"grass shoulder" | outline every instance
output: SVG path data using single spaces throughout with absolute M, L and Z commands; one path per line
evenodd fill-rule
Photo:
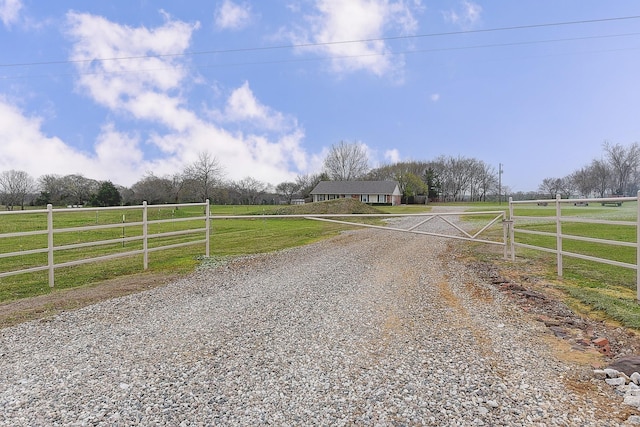
M 595 321 L 608 322 L 616 326 L 621 326 L 640 331 L 640 304 L 636 302 L 635 272 L 618 267 L 576 259 L 564 259 L 563 277 L 558 277 L 557 273 L 555 255 L 526 249 L 518 250 L 515 261 L 505 260 L 501 252 L 486 245 L 474 244 L 464 246 L 462 250 L 468 261 L 490 264 L 497 268 L 501 276 L 532 290 L 560 300 L 578 314 Z

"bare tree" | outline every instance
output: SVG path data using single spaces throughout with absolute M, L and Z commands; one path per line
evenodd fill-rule
M 38 180 L 38 186 L 41 193 L 39 198 L 42 202 L 43 205 L 50 203 L 56 205 L 58 205 L 62 203 L 64 187 L 64 182 L 61 176 L 53 174 L 47 174 L 42 176 Z
M 155 176 L 153 173 L 149 173 L 139 181 L 134 184 L 131 188 L 133 192 L 133 201 L 139 203 L 146 201 L 150 204 L 160 204 L 174 202 L 173 184 L 172 179 L 164 177 L 163 178 Z
M 619 144 L 612 145 L 606 141 L 603 145 L 610 167 L 611 166 L 613 182 L 614 186 L 613 190 L 615 194 L 626 194 L 628 185 L 630 180 L 635 173 L 640 163 L 640 146 L 636 142 L 626 148 Z
M 278 184 L 275 189 L 276 193 L 284 197 L 288 201 L 286 202 L 290 204 L 294 196 L 301 188 L 299 184 L 295 182 L 283 182 Z
M 347 181 L 359 179 L 365 175 L 369 169 L 369 159 L 364 144 L 360 143 L 349 143 L 342 141 L 338 144 L 332 146 L 329 153 L 324 161 L 324 168 L 326 172 L 332 180 L 340 180 Z
M 438 173 L 441 179 L 441 185 L 445 198 L 449 198 L 453 201 L 461 200 L 469 188 L 473 175 L 475 160 L 459 156 L 457 158 L 451 157 L 440 157 L 437 161 L 439 170 Z
M 593 160 L 589 168 L 589 172 L 593 179 L 594 183 L 594 190 L 597 194 L 601 198 L 605 197 L 607 190 L 610 186 L 611 178 L 611 169 L 608 164 L 603 161 L 597 160 Z
M 192 187 L 192 189 L 198 199 L 203 202 L 211 198 L 212 193 L 216 185 L 220 183 L 223 170 L 217 159 L 208 152 L 200 152 L 197 160 L 186 168 L 184 174 L 185 178 Z
M 242 200 L 247 202 L 247 204 L 257 204 L 257 200 L 259 196 L 267 191 L 269 187 L 269 185 L 250 177 L 246 177 L 239 181 L 238 181 L 233 184 L 234 189 L 239 193 Z
M 317 185 L 321 181 L 325 180 L 329 180 L 329 176 L 324 172 L 317 174 L 313 174 L 299 175 L 296 179 L 296 183 L 299 187 L 299 192 L 302 197 L 306 199 L 310 197 L 310 193 Z
M 452 200 L 460 200 L 469 196 L 471 200 L 486 200 L 487 195 L 491 192 L 497 192 L 498 177 L 494 168 L 480 160 L 460 156 L 456 157 L 441 156 L 429 162 L 421 161 L 410 161 L 381 166 L 370 171 L 367 175 L 367 179 L 384 180 L 392 179 L 398 181 L 401 190 L 406 196 L 409 192 L 405 191 L 407 179 L 412 180 L 414 175 L 419 176 L 427 186 L 429 199 L 435 199 L 441 196 L 445 199 Z
M 387 164 L 381 165 L 369 171 L 366 176 L 366 180 L 378 181 L 395 180 L 395 168 L 397 164 Z
M 596 176 L 594 172 L 590 166 L 579 169 L 572 173 L 569 177 L 572 183 L 574 188 L 578 191 L 579 195 L 585 197 L 589 197 L 596 191 L 597 185 Z
M 568 177 L 561 178 L 560 188 L 560 192 L 563 198 L 570 198 L 572 194 L 574 194 L 576 188 L 574 183 L 570 176 L 566 176 Z
M 491 166 L 481 161 L 478 162 L 478 167 L 476 171 L 476 180 L 478 192 L 477 193 L 478 200 L 485 201 L 488 194 L 492 189 L 498 192 L 498 188 L 499 179 L 493 166 Z
M 74 205 L 81 205 L 89 201 L 89 199 L 98 189 L 100 184 L 96 180 L 90 179 L 78 174 L 77 174 L 63 176 L 61 180 L 62 190 L 62 201 Z
M 539 190 L 545 193 L 549 194 L 552 199 L 556 198 L 557 194 L 561 194 L 563 187 L 563 180 L 559 178 L 553 178 L 549 177 L 544 179 L 543 180 L 539 187 Z
M 24 211 L 25 197 L 35 189 L 35 181 L 27 172 L 14 170 L 10 170 L 0 173 L 0 197 L 7 210 L 13 210 L 14 206 L 20 206 Z
M 169 178 L 171 182 L 171 195 L 172 193 L 171 199 L 173 203 L 177 203 L 181 200 L 181 196 L 186 183 L 186 181 L 184 173 L 175 173 Z

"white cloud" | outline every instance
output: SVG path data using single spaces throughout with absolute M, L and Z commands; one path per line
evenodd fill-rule
M 218 29 L 223 30 L 236 30 L 241 29 L 250 24 L 251 18 L 251 9 L 249 5 L 239 5 L 230 0 L 224 0 L 222 4 L 216 9 L 215 18 L 215 24 Z
M 444 11 L 443 14 L 445 21 L 458 25 L 464 29 L 470 29 L 481 19 L 482 7 L 470 0 L 463 0 L 460 4 L 459 9 L 455 10 Z
M 225 167 L 229 179 L 239 179 L 249 176 L 270 183 L 277 183 L 294 178 L 297 173 L 306 172 L 308 156 L 301 147 L 304 133 L 295 120 L 261 103 L 251 90 L 248 81 L 232 91 L 223 108 L 204 118 L 187 106 L 186 97 L 190 82 L 188 60 L 179 55 L 188 48 L 193 31 L 197 30 L 198 25 L 169 20 L 162 26 L 154 29 L 126 27 L 93 15 L 70 13 L 68 34 L 74 42 L 70 59 L 79 60 L 98 58 L 104 59 L 77 63 L 79 78 L 77 82 L 78 91 L 117 115 L 137 121 L 137 128 L 148 135 L 143 142 L 141 135 L 132 136 L 119 133 L 114 125 L 106 125 L 95 146 L 96 156 L 102 159 L 110 159 L 124 168 L 135 172 L 134 182 L 140 177 L 141 171 L 152 170 L 157 174 L 172 174 L 195 160 L 199 152 L 208 151 Z M 159 153 L 154 159 L 144 155 L 142 143 L 154 145 Z M 224 129 L 225 124 L 241 124 L 245 133 Z M 131 154 L 118 160 L 113 158 L 124 153 Z M 107 59 L 135 57 L 127 60 Z M 128 185 L 133 184 L 130 180 L 122 183 Z
M 30 117 L 4 99 L 0 99 L 0 138 L 3 142 L 0 170 L 16 169 L 26 171 L 35 178 L 45 174 L 65 174 L 78 173 L 97 180 L 109 180 L 120 185 L 131 185 L 141 178 L 144 171 L 152 170 L 157 175 L 173 174 L 182 170 L 185 165 L 195 161 L 199 152 L 206 151 L 211 152 L 225 168 L 229 179 L 239 179 L 249 176 L 274 184 L 295 178 L 294 168 L 305 173 L 308 165 L 308 156 L 300 146 L 305 134 L 300 128 L 285 134 L 273 141 L 264 136 L 252 135 L 239 137 L 212 124 L 196 119 L 182 132 L 176 131 L 161 135 L 157 134 L 148 141 L 161 149 L 166 154 L 155 159 L 145 157 L 140 136 L 117 131 L 113 123 L 105 124 L 96 140 L 93 152 L 81 152 L 58 138 L 46 136 L 42 130 L 42 118 Z M 33 153 L 28 157 L 23 153 Z
M 431 101 L 436 102 L 438 102 L 440 99 L 440 94 L 436 93 L 432 94 L 430 96 Z
M 315 0 L 315 14 L 305 16 L 308 26 L 294 30 L 292 37 L 295 44 L 318 44 L 298 49 L 303 52 L 312 52 L 318 55 L 331 58 L 331 70 L 337 73 L 347 73 L 365 70 L 377 76 L 396 75 L 400 73 L 405 61 L 402 56 L 393 54 L 387 43 L 381 40 L 373 40 L 383 38 L 386 30 L 393 29 L 395 34 L 412 34 L 417 30 L 418 24 L 414 16 L 415 12 L 421 10 L 421 2 L 417 0 L 411 1 L 399 0 L 395 1 L 389 0 Z M 341 41 L 370 40 L 354 43 L 340 43 Z
M 357 141 L 356 143 L 364 150 L 367 156 L 369 163 L 369 167 L 374 167 L 374 168 L 379 166 L 378 155 L 378 151 L 361 141 Z
M 398 149 L 392 149 L 390 150 L 385 151 L 384 155 L 384 159 L 389 162 L 393 164 L 399 162 L 401 159 L 401 157 Z
M 255 96 L 250 87 L 249 82 L 245 81 L 243 85 L 233 91 L 227 100 L 224 112 L 214 112 L 213 116 L 224 122 L 228 122 L 241 123 L 245 126 L 253 129 L 277 132 L 285 132 L 296 127 L 297 123 L 294 118 L 288 117 L 281 113 L 261 103 Z
M 3 142 L 0 160 L 0 170 L 16 169 L 26 171 L 35 178 L 47 174 L 57 174 L 64 175 L 78 173 L 94 179 L 103 180 L 111 180 L 115 183 L 131 184 L 139 178 L 139 168 L 142 160 L 137 139 L 114 131 L 112 126 L 107 125 L 98 139 L 94 154 L 83 153 L 71 147 L 58 138 L 46 136 L 42 131 L 42 119 L 38 117 L 28 117 L 6 99 L 0 98 L 0 138 Z
M 17 22 L 19 18 L 20 10 L 22 9 L 23 5 L 21 0 L 0 0 L 0 19 L 6 27 L 10 27 L 13 23 Z
M 153 170 L 161 174 L 176 172 L 175 168 L 195 161 L 199 152 L 206 151 L 212 153 L 220 162 L 224 168 L 229 179 L 237 180 L 248 176 L 274 184 L 294 178 L 296 174 L 291 169 L 305 170 L 307 166 L 307 155 L 300 147 L 304 134 L 302 130 L 289 133 L 274 141 L 260 135 L 235 135 L 211 123 L 199 121 L 183 133 L 169 133 L 157 136 L 152 142 L 160 147 L 170 155 L 164 158 L 153 160 Z
M 76 63 L 80 74 L 79 85 L 83 92 L 88 89 L 91 97 L 100 104 L 110 108 L 119 108 L 144 91 L 157 91 L 164 92 L 178 88 L 185 76 L 186 69 L 173 54 L 184 52 L 189 45 L 192 32 L 198 28 L 198 24 L 190 25 L 182 22 L 168 21 L 164 26 L 151 30 L 143 27 L 133 28 L 117 24 L 97 16 L 70 12 L 67 17 L 69 26 L 68 34 L 75 42 L 69 59 L 75 61 L 85 61 Z
M 108 124 L 103 127 L 102 131 L 97 140 L 95 147 L 96 157 L 100 166 L 100 173 L 107 177 L 111 177 L 111 180 L 118 183 L 136 181 L 141 178 L 138 172 L 140 166 L 144 164 L 143 152 L 140 148 L 140 141 L 138 135 L 130 135 L 116 131 L 114 124 Z

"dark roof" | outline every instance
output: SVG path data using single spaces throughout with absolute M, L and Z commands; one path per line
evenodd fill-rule
M 393 194 L 396 188 L 399 184 L 395 181 L 321 181 L 311 192 L 310 194 L 387 194 Z

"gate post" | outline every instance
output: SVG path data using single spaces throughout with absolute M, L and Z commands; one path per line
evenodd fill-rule
M 638 303 L 640 303 L 640 191 L 638 191 L 636 197 L 637 203 L 636 207 L 637 211 L 637 215 L 636 234 L 637 234 L 636 241 L 636 250 L 637 254 L 636 261 L 636 282 L 637 294 L 636 298 Z
M 53 224 L 53 209 L 52 204 L 47 204 L 47 232 L 48 264 L 48 277 L 49 287 L 52 288 L 54 287 L 54 257 Z
M 508 222 L 505 217 L 505 213 L 502 214 L 503 234 L 503 242 L 504 244 L 503 257 L 505 260 L 508 259 L 508 236 L 509 238 L 508 227 L 509 227 Z
M 558 276 L 561 277 L 563 276 L 562 240 L 561 209 L 561 205 L 560 201 L 561 199 L 561 195 L 557 193 L 556 198 L 556 238 L 557 244 L 556 248 L 557 254 L 557 266 Z
M 511 257 L 511 261 L 515 261 L 515 241 L 514 230 L 515 226 L 514 221 L 514 215 L 513 198 L 511 195 L 509 198 L 509 225 L 510 243 Z
M 143 210 L 142 214 L 142 218 L 143 226 L 142 224 L 143 242 L 143 269 L 146 270 L 148 269 L 148 216 L 147 201 L 143 201 L 142 208 Z
M 206 199 L 205 215 L 206 217 L 206 227 L 205 225 L 206 231 L 205 243 L 206 245 L 205 252 L 205 256 L 208 258 L 210 255 L 210 203 L 209 199 Z

